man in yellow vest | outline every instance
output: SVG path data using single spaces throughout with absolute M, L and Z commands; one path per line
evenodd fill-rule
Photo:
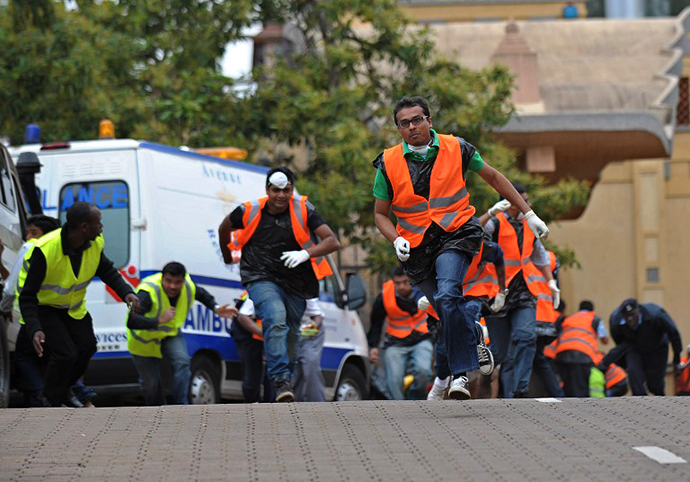
M 584 299 L 580 304 L 578 312 L 558 322 L 560 334 L 556 351 L 556 361 L 561 379 L 563 383 L 563 390 L 566 397 L 589 397 L 590 393 L 589 383 L 591 369 L 598 360 L 598 338 L 604 344 L 608 344 L 609 340 L 605 324 L 595 313 L 593 302 Z
M 161 359 L 168 359 L 172 368 L 172 403 L 185 405 L 189 403 L 190 367 L 190 359 L 185 339 L 181 330 L 194 301 L 198 301 L 219 316 L 231 317 L 237 314 L 237 309 L 228 305 L 219 306 L 212 295 L 203 288 L 195 284 L 187 272 L 185 266 L 178 262 L 170 262 L 163 267 L 162 272 L 144 278 L 138 286 L 136 295 L 140 303 L 140 313 L 129 313 L 127 320 L 128 336 L 128 348 L 133 357 L 136 368 L 139 374 L 145 403 L 149 405 L 166 405 L 165 393 L 160 372 Z
M 396 267 L 390 279 L 384 283 L 382 291 L 373 302 L 370 318 L 370 327 L 367 336 L 370 349 L 370 360 L 377 364 L 379 357 L 379 345 L 384 324 L 386 322 L 386 334 L 384 344 L 384 353 L 386 384 L 390 398 L 394 400 L 406 399 L 403 390 L 404 379 L 409 366 L 415 382 L 408 390 L 408 399 L 421 400 L 426 397 L 426 388 L 432 376 L 432 363 L 434 347 L 427 325 L 427 309 L 418 309 L 417 302 L 423 295 L 417 288 L 413 288 L 401 267 Z
M 295 399 L 290 380 L 295 370 L 301 330 L 301 322 L 306 306 L 306 300 L 319 296 L 319 279 L 332 273 L 325 256 L 339 249 L 340 245 L 334 234 L 306 197 L 294 192 L 294 174 L 286 167 L 269 170 L 266 180 L 266 197 L 241 204 L 223 220 L 219 228 L 219 238 L 222 255 L 226 263 L 237 262 L 232 253 L 241 253 L 240 268 L 241 279 L 255 305 L 256 316 L 262 320 L 268 375 L 274 387 L 277 402 L 290 402 Z
M 101 213 L 96 206 L 85 202 L 76 202 L 66 212 L 66 222 L 63 227 L 40 238 L 33 250 L 25 272 L 25 279 L 19 295 L 19 307 L 35 350 L 39 357 L 43 355 L 43 346 L 46 341 L 50 344 L 50 354 L 44 382 L 44 394 L 53 406 L 75 406 L 73 394 L 70 389 L 85 373 L 89 362 L 97 348 L 91 317 L 87 310 L 85 302 L 86 289 L 93 277 L 97 276 L 128 304 L 131 310 L 137 311 L 139 302 L 130 285 L 126 282 L 103 252 L 104 244 L 102 233 Z
M 377 170 L 374 185 L 375 209 L 375 222 L 378 229 L 392 244 L 410 281 L 424 293 L 440 317 L 453 380 L 449 392 L 451 399 L 470 399 L 467 373 L 479 368 L 477 349 L 478 341 L 473 319 L 466 314 L 462 283 L 472 259 L 479 251 L 483 235 L 482 227 L 474 216 L 475 208 L 469 204 L 469 194 L 465 184 L 466 170 L 474 171 L 504 197 L 520 209 L 535 236 L 544 237 L 548 236 L 548 228 L 529 207 L 503 175 L 483 160 L 473 145 L 455 136 L 438 134 L 433 129 L 428 103 L 420 96 L 400 98 L 393 110 L 394 121 L 402 138 L 401 143 L 384 151 L 373 163 Z M 397 225 L 390 220 L 391 211 L 397 217 Z

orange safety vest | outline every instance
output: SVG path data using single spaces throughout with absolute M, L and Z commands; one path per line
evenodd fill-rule
M 468 269 L 463 281 L 463 296 L 479 297 L 484 296 L 491 298 L 495 297 L 499 290 L 496 272 L 488 269 L 489 262 L 483 266 L 480 272 L 479 267 L 483 253 L 484 243 L 482 243 L 479 253 L 475 255 Z
M 389 280 L 383 284 L 383 295 L 382 295 L 384 306 L 387 316 L 387 333 L 392 336 L 402 339 L 407 337 L 414 331 L 418 331 L 422 333 L 428 333 L 427 322 L 426 324 L 427 312 L 419 310 L 416 314 L 412 315 L 399 307 L 396 303 L 394 282 Z
M 261 219 L 261 213 L 266 204 L 268 197 L 264 197 L 253 201 L 248 201 L 244 203 L 245 208 L 243 218 L 243 223 L 246 228 L 233 231 L 228 247 L 232 251 L 240 251 L 244 245 L 248 242 L 256 230 Z M 290 201 L 290 217 L 293 234 L 296 240 L 302 249 L 307 249 L 314 246 L 307 223 L 307 208 L 306 203 L 308 198 L 294 193 Z M 322 257 L 314 258 L 310 258 L 312 268 L 318 280 L 333 274 L 326 257 Z
M 675 394 L 686 393 L 690 393 L 690 365 L 683 370 L 675 380 Z M 685 364 L 689 358 L 685 357 L 681 359 L 681 364 Z
M 462 152 L 457 138 L 451 135 L 437 134 L 439 141 L 439 151 L 431 175 L 429 200 L 415 194 L 407 162 L 403 154 L 402 143 L 384 150 L 383 157 L 385 168 L 394 193 L 390 208 L 397 218 L 397 233 L 410 242 L 411 247 L 418 247 L 425 233 L 433 221 L 447 232 L 454 232 L 469 220 L 475 214 L 475 208 L 469 204 L 469 194 L 466 188 L 462 165 Z
M 552 294 L 547 282 L 542 273 L 531 261 L 527 269 L 528 277 L 532 277 L 533 281 L 532 285 L 537 292 L 536 319 L 538 322 L 551 323 L 555 323 L 560 314 L 553 308 L 553 299 Z M 555 270 L 557 264 L 555 254 L 549 250 L 548 252 L 550 259 L 550 267 L 552 274 Z
M 556 357 L 558 344 L 558 340 L 554 340 L 553 342 L 549 344 L 544 347 L 544 356 L 550 359 L 555 360 Z
M 597 335 L 592 326 L 592 322 L 595 316 L 595 312 L 583 310 L 565 319 L 562 326 L 562 331 L 559 337 L 558 343 L 557 354 L 572 350 L 582 352 L 589 356 L 592 362 L 596 362 L 598 348 Z
M 241 300 L 245 300 L 245 302 L 248 298 L 248 292 L 249 291 L 245 290 L 241 293 L 240 298 Z M 262 336 L 252 333 L 252 338 L 263 342 L 264 340 Z M 261 319 L 256 319 L 255 322 L 261 329 L 262 327 L 262 323 Z
M 619 383 L 627 379 L 627 372 L 621 367 L 613 363 L 611 363 L 608 367 L 605 374 L 605 388 L 609 389 Z M 596 353 L 595 364 L 599 364 L 604 357 L 604 354 L 599 351 Z

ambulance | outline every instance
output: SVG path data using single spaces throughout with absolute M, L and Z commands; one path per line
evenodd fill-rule
M 66 211 L 74 202 L 85 201 L 95 204 L 101 210 L 104 227 L 105 253 L 133 287 L 143 278 L 159 271 L 167 262 L 178 261 L 185 265 L 194 282 L 211 292 L 219 304 L 233 303 L 242 293 L 238 264 L 227 265 L 223 262 L 218 237 L 218 227 L 223 218 L 244 201 L 265 196 L 265 180 L 267 168 L 146 141 L 127 139 L 100 139 L 96 140 L 45 144 L 27 144 L 8 150 L 19 170 L 26 169 L 22 162 L 35 157 L 22 153 L 35 153 L 41 166 L 34 181 L 43 213 L 64 221 Z M 341 278 L 333 261 L 329 259 L 334 274 L 320 281 L 320 304 L 325 314 L 325 345 L 321 362 L 329 400 L 359 400 L 368 397 L 369 377 L 368 347 L 364 330 L 356 310 L 365 303 L 365 285 L 355 273 Z M 222 399 L 242 399 L 240 358 L 229 332 L 232 320 L 218 316 L 197 301 L 189 313 L 183 329 L 191 359 L 191 378 L 190 401 L 196 404 L 217 403 Z M 102 390 L 134 394 L 139 390 L 138 379 L 126 340 L 126 307 L 104 283 L 95 278 L 87 290 L 87 306 L 93 318 L 98 347 L 85 378 L 86 385 Z

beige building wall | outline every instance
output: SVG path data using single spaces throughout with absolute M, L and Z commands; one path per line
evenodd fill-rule
M 685 347 L 690 341 L 690 129 L 675 132 L 673 157 L 667 161 L 663 159 L 629 161 L 609 164 L 602 172 L 600 180 L 594 188 L 587 208 L 578 220 L 553 223 L 552 240 L 556 243 L 574 248 L 582 269 L 572 268 L 563 270 L 560 275 L 563 299 L 568 303 L 568 313 L 574 312 L 582 299 L 592 300 L 599 315 L 608 322 L 609 314 L 627 297 L 636 297 L 639 301 L 659 304 L 667 310 L 678 326 Z M 666 393 L 673 394 L 673 384 L 669 377 Z
M 531 20 L 562 18 L 563 8 L 569 3 L 565 0 L 543 1 L 529 2 L 496 1 L 488 2 L 431 2 L 427 4 L 423 2 L 399 3 L 401 9 L 411 21 L 422 23 L 459 22 L 515 19 L 520 20 Z M 573 1 L 573 5 L 577 6 L 580 19 L 587 16 L 586 1 Z

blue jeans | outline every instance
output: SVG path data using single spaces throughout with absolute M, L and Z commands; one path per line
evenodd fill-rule
M 447 352 L 443 335 L 443 327 L 440 325 L 438 336 L 435 347 L 435 362 L 434 366 L 436 376 L 441 379 L 444 379 L 452 375 L 448 362 Z M 470 299 L 466 305 L 466 313 L 469 317 L 478 322 L 481 318 L 481 309 L 482 305 L 480 301 L 475 299 Z
M 552 368 L 551 362 L 544 356 L 544 348 L 551 341 L 540 338 L 537 338 L 535 355 L 533 362 L 533 372 L 538 375 L 547 393 L 552 397 L 560 398 L 564 397 L 564 392 L 560 385 L 558 380 Z
M 467 304 L 463 296 L 463 280 L 471 261 L 471 257 L 467 253 L 452 250 L 441 253 L 435 260 L 435 276 L 431 276 L 417 285 L 428 299 L 440 317 L 443 327 L 443 337 L 448 357 L 448 363 L 451 373 L 455 376 L 479 369 L 477 350 L 477 337 L 472 314 L 467 314 Z
M 295 368 L 301 333 L 301 320 L 306 307 L 306 300 L 288 292 L 281 286 L 270 281 L 257 281 L 248 284 L 247 288 L 250 299 L 254 302 L 256 317 L 262 321 L 264 340 L 264 347 L 267 364 L 267 370 L 270 381 L 275 384 L 279 382 L 290 381 Z
M 536 308 L 518 308 L 510 311 L 507 316 L 498 318 L 494 317 L 487 318 L 487 325 L 491 342 L 491 349 L 497 363 L 502 363 L 501 374 L 501 381 L 503 385 L 503 393 L 505 398 L 512 398 L 515 392 L 528 393 L 529 385 L 536 348 Z
M 186 342 L 181 331 L 176 336 L 163 338 L 161 345 L 162 356 L 170 362 L 172 369 L 172 400 L 174 404 L 188 405 L 189 401 L 188 396 L 191 376 L 190 361 Z M 147 406 L 166 405 L 165 392 L 160 372 L 161 359 L 154 357 L 148 357 L 133 355 L 134 363 L 139 374 L 143 397 Z
M 406 399 L 403 393 L 404 378 L 409 364 L 411 368 L 411 373 L 414 377 L 414 381 L 408 390 L 408 399 L 415 400 L 425 400 L 427 384 L 431 381 L 432 370 L 433 344 L 427 338 L 414 345 L 404 346 L 390 345 L 385 348 L 384 355 L 387 385 L 391 399 L 398 400 Z

